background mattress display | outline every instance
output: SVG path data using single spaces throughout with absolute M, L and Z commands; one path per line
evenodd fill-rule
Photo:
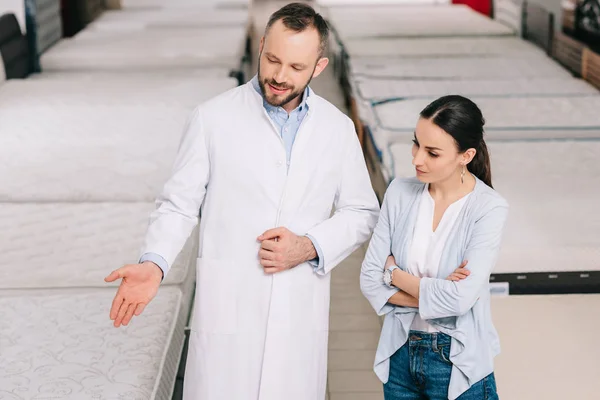
M 338 38 L 343 43 L 349 39 L 360 38 L 425 37 L 500 36 L 515 35 L 515 31 L 508 27 L 484 16 L 464 5 L 430 6 L 387 6 L 358 7 L 332 7 L 328 12 L 329 19 L 333 25 Z
M 120 282 L 106 283 L 103 279 L 122 265 L 138 263 L 150 214 L 156 208 L 153 202 L 115 202 L 77 203 L 19 203 L 3 204 L 0 210 L 0 217 L 12 228 L 0 231 L 0 249 L 5 256 L 0 262 L 0 289 L 35 289 L 82 287 L 107 287 L 116 288 Z M 191 296 L 190 287 L 194 280 L 197 251 L 197 233 L 192 233 L 161 285 L 182 285 L 185 297 Z M 19 273 L 15 273 L 13 266 L 18 266 Z
M 234 27 L 247 26 L 249 17 L 248 12 L 243 10 L 197 9 L 173 8 L 175 9 L 157 10 L 129 10 L 106 11 L 95 21 L 86 27 L 86 30 L 110 30 L 114 32 L 139 29 L 178 28 L 200 28 L 204 29 L 212 27 L 220 27 L 229 26 Z
M 597 89 L 583 80 L 577 80 L 570 77 L 546 78 L 534 78 L 529 79 L 499 80 L 488 80 L 484 79 L 470 80 L 392 80 L 363 78 L 356 80 L 355 84 L 357 97 L 363 100 L 373 103 L 389 100 L 425 97 L 429 98 L 452 94 L 462 95 L 468 97 L 523 97 L 527 95 L 538 96 L 542 95 L 547 96 L 590 95 L 596 96 L 599 94 Z
M 496 136 L 495 139 L 506 138 L 510 131 L 537 130 L 553 131 L 568 130 L 600 130 L 600 114 L 596 111 L 600 109 L 600 95 L 573 95 L 564 97 L 555 97 L 535 96 L 502 98 L 484 97 L 474 97 L 470 98 L 481 108 L 486 120 L 484 128 L 491 136 L 493 131 L 497 132 L 502 131 L 502 136 Z M 414 130 L 420 111 L 435 98 L 417 99 L 383 103 L 373 108 L 380 126 L 385 129 L 412 134 Z
M 532 44 L 516 37 L 500 37 L 464 37 L 458 38 L 454 37 L 434 38 L 400 38 L 354 39 L 345 41 L 343 45 L 345 52 L 351 57 L 379 57 L 383 56 L 393 58 L 416 57 L 424 57 L 428 58 L 450 56 L 454 57 L 463 56 L 474 57 L 495 55 L 500 56 L 539 54 L 544 52 Z
M 353 60 L 350 68 L 355 77 L 362 76 L 395 79 L 441 78 L 450 79 L 479 79 L 483 78 L 492 79 L 543 78 L 566 77 L 573 77 L 566 69 L 542 55 L 521 57 L 456 58 L 452 57 L 427 59 L 423 58 L 411 59 L 361 58 Z
M 246 43 L 246 30 L 242 28 L 221 28 L 203 32 L 199 30 L 177 30 L 164 34 L 159 31 L 133 32 L 116 39 L 112 33 L 107 36 L 92 36 L 69 39 L 62 41 L 41 57 L 42 69 L 46 71 L 59 70 L 123 70 L 127 69 L 144 70 L 163 67 L 192 67 L 205 66 L 238 67 L 245 55 Z M 219 36 L 219 41 L 212 40 L 215 36 Z
M 46 398 L 50 397 L 71 400 L 98 398 L 106 399 L 167 400 L 171 397 L 183 345 L 186 316 L 182 311 L 180 289 L 173 287 L 161 287 L 157 295 L 140 316 L 135 317 L 128 327 L 114 328 L 109 318 L 109 310 L 115 293 L 114 289 L 96 289 L 52 291 L 34 291 L 11 293 L 0 291 L 0 317 L 3 321 L 2 336 L 2 356 L 0 360 L 0 387 L 3 393 L 15 393 L 22 399 Z
M 39 79 L 29 80 L 16 80 L 8 82 L 0 88 L 0 107 L 7 107 L 11 109 L 35 107 L 43 108 L 48 107 L 52 108 L 76 106 L 81 108 L 87 106 L 92 107 L 97 106 L 122 105 L 126 107 L 147 104 L 151 106 L 164 105 L 170 107 L 180 107 L 191 110 L 201 103 L 237 86 L 237 81 L 233 78 L 226 77 L 225 70 L 221 70 L 222 77 L 210 79 L 194 77 L 174 77 L 150 80 L 145 77 L 123 77 L 119 79 L 72 79 L 52 77 L 51 72 L 48 77 L 42 72 Z
M 96 105 L 93 109 L 88 106 L 46 107 L 14 108 L 8 113 L 0 106 L 0 160 L 1 176 L 11 176 L 0 187 L 0 201 L 20 201 L 153 201 L 169 177 L 185 123 L 191 115 L 190 111 L 182 107 L 152 106 L 146 103 L 133 106 Z M 30 115 L 35 115 L 36 119 L 32 120 Z

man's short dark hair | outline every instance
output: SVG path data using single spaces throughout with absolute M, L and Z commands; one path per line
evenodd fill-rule
M 302 3 L 290 3 L 272 14 L 266 26 L 266 32 L 267 34 L 271 27 L 276 21 L 281 20 L 285 27 L 296 32 L 301 32 L 308 28 L 315 28 L 319 34 L 320 40 L 320 49 L 319 47 L 320 57 L 324 52 L 328 43 L 329 33 L 329 28 L 325 19 L 310 6 Z

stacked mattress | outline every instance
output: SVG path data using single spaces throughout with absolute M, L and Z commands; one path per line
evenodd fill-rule
M 180 365 L 194 292 L 198 241 L 197 228 L 191 233 L 153 300 L 139 317 L 135 317 L 127 327 L 115 328 L 108 315 L 120 281 L 108 284 L 103 279 L 120 266 L 138 262 L 150 213 L 155 209 L 155 201 L 169 175 L 187 119 L 197 105 L 239 85 L 239 76 L 230 77 L 242 62 L 246 28 L 237 9 L 235 23 L 181 28 L 176 27 L 177 17 L 189 22 L 189 14 L 167 10 L 163 19 L 140 9 L 140 15 L 158 26 L 149 25 L 133 30 L 122 29 L 118 34 L 93 28 L 48 49 L 43 56 L 56 61 L 54 67 L 21 81 L 16 79 L 0 82 L 0 219 L 8 229 L 0 230 L 0 250 L 5 256 L 0 263 L 0 313 L 4 322 L 0 334 L 0 392 L 21 399 L 56 398 L 76 400 L 125 398 L 170 400 L 181 387 Z M 114 23 L 126 25 L 136 18 L 135 13 L 113 11 Z M 218 11 L 204 6 L 200 8 L 188 7 L 190 15 L 218 15 Z M 223 36 L 222 50 L 201 37 Z M 93 59 L 94 51 L 106 53 L 104 58 Z M 140 60 L 149 64 L 143 71 Z M 19 35 L 7 35 L 12 42 Z M 11 57 L 8 71 L 13 71 Z

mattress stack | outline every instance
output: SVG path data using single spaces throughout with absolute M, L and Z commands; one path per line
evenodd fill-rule
M 519 37 L 519 5 L 512 1 L 498 3 L 501 18 L 493 20 L 478 14 L 464 6 L 438 4 L 332 5 L 326 11 L 335 33 L 336 69 L 359 129 L 376 189 L 381 200 L 389 182 L 397 177 L 411 177 L 415 175 L 411 152 L 413 135 L 420 111 L 432 101 L 446 94 L 460 94 L 474 100 L 482 109 L 485 119 L 486 140 L 491 154 L 493 185 L 510 203 L 511 210 L 501 253 L 493 275 L 491 289 L 498 295 L 596 292 L 600 291 L 600 218 L 598 214 L 600 178 L 600 96 L 598 90 L 586 82 L 576 78 L 547 54 L 547 50 Z M 521 362 L 525 353 L 528 359 L 543 360 L 534 348 L 562 340 L 561 334 L 542 339 L 548 332 L 538 332 L 535 342 L 523 343 L 513 335 L 515 317 L 550 322 L 557 314 L 531 315 L 545 301 L 551 308 L 557 297 L 512 296 L 509 309 L 504 303 L 496 303 L 498 328 L 509 344 L 508 354 L 501 359 L 498 372 L 505 398 L 524 399 L 540 396 L 546 399 L 562 399 L 572 385 L 560 383 L 578 381 L 577 372 L 555 380 L 553 385 L 519 384 L 518 375 L 551 375 L 556 364 L 577 357 L 589 361 L 598 356 L 598 352 L 587 353 L 583 348 L 574 349 L 567 359 L 530 363 L 526 370 Z M 566 305 L 557 313 L 571 325 L 576 325 L 580 314 L 576 308 Z M 586 384 L 574 397 L 593 399 L 591 386 Z M 590 306 L 600 304 L 600 295 L 585 297 Z M 524 385 L 532 390 L 525 393 Z
M 21 399 L 52 398 L 80 400 L 100 398 L 171 399 L 182 378 L 178 374 L 195 285 L 195 272 L 198 242 L 198 230 L 193 232 L 162 283 L 157 296 L 139 317 L 135 317 L 128 327 L 114 328 L 108 314 L 119 283 L 106 284 L 103 279 L 118 267 L 138 261 L 150 213 L 156 208 L 154 203 L 169 175 L 186 122 L 195 106 L 240 84 L 230 71 L 239 70 L 245 50 L 245 19 L 235 10 L 236 22 L 209 23 L 192 27 L 176 27 L 179 17 L 184 25 L 190 22 L 189 14 L 215 16 L 220 12 L 212 7 L 190 7 L 187 14 L 167 9 L 164 18 L 147 10 L 127 10 L 106 12 L 113 26 L 138 25 L 137 29 L 104 30 L 92 26 L 73 39 L 66 39 L 46 51 L 48 69 L 25 80 L 11 79 L 0 83 L 0 218 L 4 229 L 0 230 L 0 304 L 2 327 L 0 331 L 0 391 Z M 210 44 L 220 34 L 223 38 L 222 49 Z

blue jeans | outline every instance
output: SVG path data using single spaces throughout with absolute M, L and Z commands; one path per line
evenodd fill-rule
M 427 333 L 415 331 L 410 331 L 408 341 L 391 357 L 389 381 L 384 385 L 384 400 L 442 400 L 448 399 L 448 391 L 452 367 L 449 357 L 451 344 L 451 337 L 442 333 Z M 499 400 L 494 374 L 492 373 L 474 385 L 460 396 L 457 400 Z

